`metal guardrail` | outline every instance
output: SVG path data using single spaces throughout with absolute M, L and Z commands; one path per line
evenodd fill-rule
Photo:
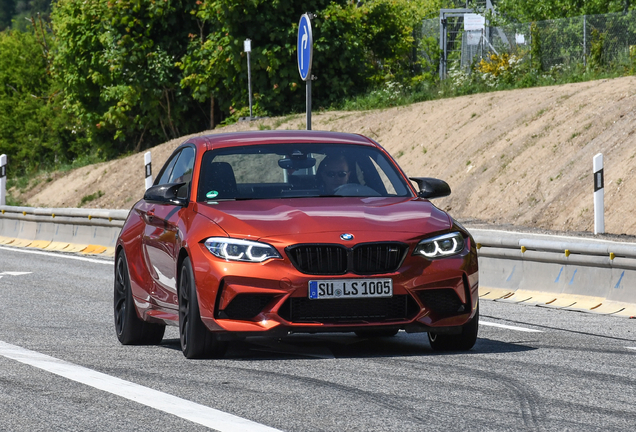
M 500 258 L 573 265 L 636 270 L 636 244 L 592 239 L 584 239 L 573 237 L 558 237 L 560 240 L 554 240 L 555 236 L 550 235 L 479 229 L 469 229 L 478 244 L 480 257 Z
M 528 291 L 542 291 L 560 296 L 565 295 L 589 296 L 596 302 L 588 307 L 599 313 L 620 313 L 636 315 L 636 243 L 626 243 L 582 238 L 476 228 L 467 227 L 478 244 L 480 275 L 480 290 L 491 291 L 488 298 L 497 299 L 501 296 L 512 301 L 517 297 L 526 302 Z M 115 243 L 129 211 L 120 210 L 55 208 L 43 208 L 0 206 L 0 244 L 113 256 Z M 579 301 L 576 306 L 566 306 L 579 310 L 584 309 Z M 553 306 L 560 303 L 548 300 Z M 625 308 L 625 302 L 633 305 Z
M 24 220 L 39 222 L 51 222 L 63 224 L 74 224 L 98 226 L 115 226 L 122 227 L 124 222 L 128 215 L 129 210 L 90 209 L 68 208 L 43 208 L 12 206 L 0 206 L 0 218 Z
M 627 243 L 572 237 L 557 237 L 549 235 L 476 228 L 468 228 L 478 244 L 479 256 L 484 257 L 543 262 L 636 270 L 636 243 Z M 130 210 L 106 209 L 46 208 L 11 206 L 0 206 L 0 223 L 4 221 L 33 222 L 37 224 L 55 224 L 95 227 L 122 228 Z M 7 229 L 3 224 L 4 229 L 0 230 L 0 235 L 8 236 L 20 234 L 14 227 Z

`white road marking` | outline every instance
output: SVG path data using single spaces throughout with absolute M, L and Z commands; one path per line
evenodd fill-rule
M 253 431 L 258 432 L 281 432 L 276 429 L 221 411 L 174 396 L 117 378 L 40 353 L 29 350 L 0 341 L 0 355 L 86 385 L 179 417 L 221 432 Z
M 487 322 L 480 320 L 478 325 L 482 325 L 501 328 L 525 332 L 544 332 L 540 330 L 539 330 L 521 327 L 513 326 L 506 325 L 497 323 Z
M 636 350 L 636 347 L 625 347 L 626 349 L 635 350 Z
M 30 274 L 33 272 L 14 272 L 6 271 L 8 272 L 4 272 L 0 273 L 0 277 L 4 275 L 14 276 L 18 276 L 23 275 Z
M 0 250 L 6 250 L 23 253 L 42 255 L 72 259 L 89 262 L 109 265 L 113 266 L 113 261 L 107 260 L 103 260 L 87 258 L 73 255 L 69 255 L 62 253 L 55 253 L 33 250 L 18 248 L 13 248 L 0 246 Z

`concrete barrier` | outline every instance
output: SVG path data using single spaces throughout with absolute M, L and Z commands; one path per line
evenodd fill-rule
M 40 208 L 5 206 L 0 206 L 0 244 L 22 247 L 34 247 L 49 250 L 58 250 L 68 252 L 79 252 L 87 254 L 96 254 L 113 255 L 117 237 L 128 214 L 128 210 L 80 209 L 56 208 Z
M 617 315 L 631 317 L 636 316 L 636 244 L 571 237 L 468 228 L 478 245 L 480 272 L 480 296 L 497 301 L 533 304 L 538 306 Z

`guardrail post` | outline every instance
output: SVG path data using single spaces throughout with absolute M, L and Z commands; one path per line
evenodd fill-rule
M 152 186 L 153 182 L 152 174 L 151 161 L 151 152 L 149 151 L 144 154 L 145 174 L 145 188 L 146 190 L 150 188 Z
M 6 173 L 7 157 L 5 153 L 0 156 L 0 205 L 6 205 Z
M 593 159 L 594 187 L 594 234 L 601 234 L 605 232 L 604 227 L 604 182 L 603 159 L 602 153 L 595 155 Z

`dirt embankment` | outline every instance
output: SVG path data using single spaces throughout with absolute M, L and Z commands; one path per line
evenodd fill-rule
M 605 160 L 605 178 L 606 232 L 611 233 L 636 235 L 636 175 L 636 76 L 616 79 L 477 95 L 420 103 L 405 107 L 365 112 L 336 112 L 314 113 L 312 119 L 313 129 L 360 133 L 376 139 L 391 153 L 410 176 L 427 176 L 445 179 L 454 191 L 450 197 L 436 200 L 436 204 L 458 218 L 563 231 L 593 231 L 593 202 L 592 157 L 603 152 Z M 44 207 L 78 207 L 83 197 L 94 194 L 103 196 L 86 203 L 84 207 L 129 208 L 144 194 L 143 153 L 125 158 L 81 168 L 42 183 L 18 197 L 30 205 Z M 280 129 L 305 129 L 305 114 L 242 123 L 210 131 L 214 133 L 263 128 Z M 155 175 L 175 147 L 186 138 L 179 138 L 152 149 L 153 169 Z

